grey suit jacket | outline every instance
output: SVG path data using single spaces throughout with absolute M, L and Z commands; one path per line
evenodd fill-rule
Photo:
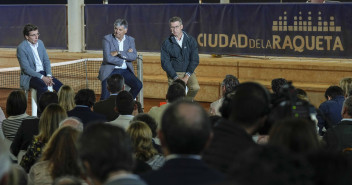
M 29 85 L 30 79 L 33 77 L 37 77 L 39 78 L 43 75 L 35 71 L 36 70 L 35 59 L 31 48 L 28 41 L 26 40 L 25 40 L 21 42 L 17 48 L 17 56 L 20 66 L 21 70 L 20 81 L 20 87 L 25 90 L 29 90 Z M 38 39 L 38 48 L 37 48 L 40 59 L 42 62 L 43 68 L 47 74 L 52 74 L 51 70 L 50 61 L 44 45 L 42 41 Z
M 106 79 L 111 73 L 114 70 L 115 66 L 120 66 L 123 64 L 123 60 L 126 60 L 126 64 L 128 69 L 133 73 L 134 73 L 133 66 L 131 62 L 137 59 L 137 54 L 135 46 L 134 38 L 129 36 L 125 35 L 125 39 L 123 47 L 123 51 L 121 51 L 121 56 L 119 57 L 117 56 L 115 57 L 111 55 L 111 52 L 115 51 L 119 51 L 119 45 L 116 39 L 113 34 L 110 34 L 105 36 L 104 37 L 102 42 L 103 46 L 103 61 L 100 68 L 98 78 L 102 81 Z M 133 49 L 133 52 L 128 52 L 129 48 Z

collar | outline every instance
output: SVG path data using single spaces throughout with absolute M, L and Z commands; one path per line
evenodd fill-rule
M 37 48 L 38 46 L 38 42 L 35 44 L 30 43 L 28 40 L 26 40 L 28 44 L 32 47 Z
M 83 105 L 76 105 L 76 108 L 89 108 L 89 106 Z
M 24 113 L 22 114 L 13 116 L 9 116 L 7 119 L 11 120 L 24 118 L 30 116 L 28 114 Z
M 340 121 L 352 121 L 352 118 L 344 118 Z
M 174 159 L 182 158 L 191 159 L 201 160 L 201 156 L 199 155 L 192 155 L 176 154 L 169 154 L 171 155 L 167 155 L 165 158 L 165 162 L 166 161 Z
M 116 36 L 115 38 L 119 43 L 122 42 L 124 42 L 126 38 L 126 35 L 124 35 L 123 39 L 120 41 Z
M 121 118 L 119 119 L 124 118 L 133 119 L 135 117 L 132 115 L 121 115 L 117 118 Z

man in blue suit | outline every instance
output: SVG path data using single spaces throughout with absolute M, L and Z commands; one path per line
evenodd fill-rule
M 133 98 L 136 98 L 142 87 L 142 83 L 134 74 L 133 66 L 132 61 L 136 60 L 137 56 L 135 45 L 134 38 L 126 35 L 128 27 L 128 22 L 123 19 L 117 19 L 114 24 L 114 33 L 104 36 L 102 43 L 103 43 L 103 61 L 100 68 L 98 77 L 101 81 L 102 85 L 101 94 L 101 100 L 107 99 L 109 97 L 109 93 L 107 89 L 107 78 L 114 74 L 119 74 L 123 76 L 127 85 L 131 88 L 129 92 L 132 94 Z
M 38 27 L 32 24 L 28 24 L 24 26 L 23 33 L 25 40 L 21 42 L 17 49 L 17 57 L 21 68 L 20 83 L 21 88 L 28 91 L 31 87 L 37 90 L 37 100 L 39 100 L 40 95 L 45 92 L 48 91 L 48 87 L 53 87 L 54 91 L 58 91 L 63 84 L 58 80 L 52 76 L 50 61 L 43 42 L 39 39 L 39 35 Z

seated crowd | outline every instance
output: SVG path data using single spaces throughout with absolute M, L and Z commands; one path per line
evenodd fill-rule
M 24 91 L 12 91 L 7 100 L 5 114 L 0 108 L 0 185 L 15 184 L 36 184 L 143 185 L 268 185 L 276 184 L 286 185 L 344 185 L 352 182 L 352 98 L 352 78 L 343 78 L 338 86 L 330 86 L 325 93 L 326 100 L 317 109 L 309 103 L 309 98 L 304 90 L 295 88 L 292 83 L 282 78 L 272 79 L 272 93 L 262 85 L 254 82 L 241 83 L 234 75 L 227 75 L 221 84 L 222 98 L 210 104 L 210 108 L 207 112 L 200 104 L 187 98 L 185 84 L 182 80 L 177 80 L 170 85 L 165 95 L 167 103 L 158 107 L 152 107 L 148 113 L 144 113 L 140 105 L 125 88 L 124 79 L 120 74 L 114 74 L 107 81 L 107 90 L 111 93 L 108 99 L 97 102 L 95 92 L 90 89 L 81 89 L 76 93 L 69 85 L 63 85 L 58 92 L 46 92 L 41 95 L 38 102 L 39 108 L 37 117 L 26 115 L 27 101 Z

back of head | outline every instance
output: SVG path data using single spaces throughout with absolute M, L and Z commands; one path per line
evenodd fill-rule
M 133 163 L 132 154 L 132 146 L 131 141 L 129 137 L 125 131 L 121 128 L 113 125 L 102 123 L 95 123 L 97 124 L 92 124 L 85 128 L 85 129 L 78 141 L 78 149 L 79 155 L 83 163 L 87 162 L 90 166 L 85 166 L 92 176 L 91 177 L 96 179 L 103 183 L 111 172 L 115 172 L 120 170 L 131 171 Z
M 27 99 L 25 93 L 21 90 L 16 90 L 11 92 L 7 99 L 6 106 L 6 112 L 7 116 L 14 116 L 18 115 L 23 114 L 26 112 L 27 104 Z
M 344 96 L 344 92 L 343 92 L 342 88 L 341 88 L 338 86 L 331 86 L 325 91 L 325 95 L 324 95 L 327 100 L 328 100 L 328 96 L 329 97 L 333 99 L 338 96 Z
M 347 97 L 345 100 L 343 105 L 343 109 L 346 109 L 346 112 L 348 116 L 352 117 L 352 97 L 350 96 L 351 97 Z M 345 115 L 344 117 L 346 117 Z
M 270 102 L 270 95 L 267 89 L 261 85 L 257 83 L 251 82 L 247 82 L 241 84 L 237 86 L 236 92 L 233 97 L 230 103 L 231 111 L 230 120 L 241 125 L 242 127 L 249 128 L 255 126 L 259 120 L 268 114 L 270 110 L 269 108 Z
M 59 123 L 67 117 L 67 113 L 66 112 L 60 105 L 54 103 L 47 106 L 41 116 L 39 122 L 39 133 L 36 137 L 41 141 L 45 143 L 49 140 L 52 135 L 59 126 Z
M 76 177 L 72 176 L 61 176 L 63 177 L 56 178 L 53 183 L 53 185 L 79 185 L 86 184 L 82 182 L 82 180 Z
M 293 152 L 298 153 L 305 153 L 319 149 L 318 133 L 316 132 L 315 123 L 306 119 L 298 118 L 288 118 L 279 121 L 274 124 L 269 134 L 269 144 L 283 147 L 288 149 Z
M 132 96 L 129 92 L 125 91 L 121 91 L 116 97 L 115 101 L 115 105 L 118 110 L 118 112 L 122 115 L 131 115 L 134 109 L 135 103 Z
M 122 75 L 118 74 L 114 74 L 110 76 L 107 80 L 107 87 L 110 93 L 117 93 L 123 90 L 124 86 L 124 79 Z
M 70 126 L 76 129 L 81 132 L 83 131 L 83 123 L 77 118 L 73 117 L 69 117 L 63 120 L 59 123 L 59 127 L 62 128 L 60 127 Z
M 153 138 L 157 136 L 157 131 L 156 133 L 157 128 L 157 124 L 154 118 L 150 116 L 151 115 L 144 113 L 143 113 L 136 115 L 133 119 L 133 121 L 141 121 L 147 124 L 151 130 L 152 132 L 152 136 Z
M 238 78 L 232 75 L 226 75 L 225 79 L 223 80 L 222 85 L 225 89 L 225 94 L 227 94 L 234 91 L 239 84 L 240 84 Z
M 352 89 L 352 78 L 348 77 L 349 78 L 344 78 L 340 80 L 339 85 L 343 90 L 346 97 L 347 96 L 348 96 L 349 91 L 351 91 Z
M 62 86 L 61 86 L 58 92 L 58 96 L 59 104 L 67 111 L 68 111 L 72 110 L 75 106 L 74 97 L 75 97 L 75 93 L 73 89 L 69 86 L 68 85 L 64 85 Z
M 278 94 L 280 93 L 280 89 L 286 84 L 287 84 L 287 83 L 286 79 L 282 78 L 275 78 L 277 79 L 273 79 L 271 83 L 272 91 L 273 89 L 274 94 Z
M 0 139 L 0 171 L 0 184 L 4 178 L 9 172 L 11 164 L 10 159 L 10 155 L 8 149 L 8 148 L 5 144 L 3 140 L 4 139 Z
M 42 113 L 48 105 L 52 103 L 58 103 L 58 95 L 56 93 L 52 92 L 48 92 L 50 91 L 46 92 L 45 92 L 40 96 L 38 104 L 39 104 L 39 108 Z
M 178 84 L 182 85 L 183 88 L 186 89 L 186 84 L 183 80 L 178 78 L 179 79 L 174 80 L 172 84 L 178 83 Z
M 93 90 L 89 89 L 80 89 L 75 96 L 75 104 L 78 105 L 84 105 L 90 107 L 92 107 L 94 104 L 96 100 L 95 94 Z
M 61 176 L 66 175 L 80 176 L 80 169 L 78 165 L 78 156 L 76 148 L 76 142 L 80 133 L 76 128 L 66 126 L 56 130 L 48 142 L 43 152 L 42 157 L 43 162 L 44 161 L 48 160 L 51 167 L 50 173 L 52 178 L 54 179 Z
M 176 101 L 178 99 L 182 98 L 186 96 L 185 89 L 181 84 L 177 83 L 174 83 L 169 86 L 166 96 L 166 100 L 167 99 L 169 103 Z
M 180 100 L 182 101 L 177 101 L 170 105 L 165 111 L 162 117 L 161 124 L 161 131 L 164 138 L 160 140 L 164 140 L 165 146 L 171 154 L 199 154 L 204 148 L 210 136 L 211 130 L 211 126 L 206 111 L 198 104 L 184 100 Z

